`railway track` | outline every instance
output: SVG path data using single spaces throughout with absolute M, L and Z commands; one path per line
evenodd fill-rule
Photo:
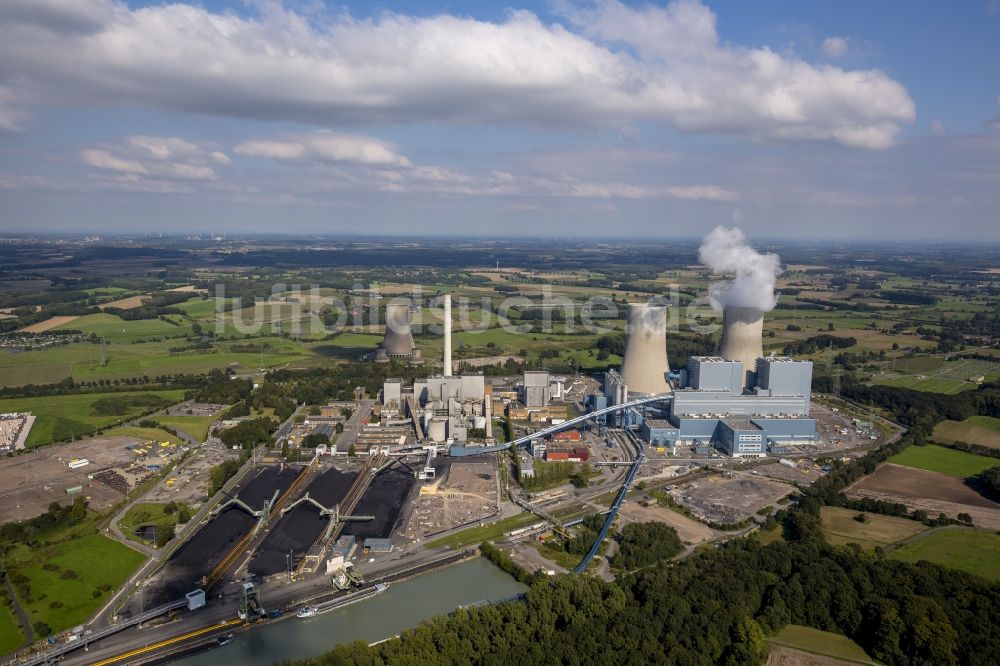
M 244 553 L 256 535 L 257 530 L 251 530 L 232 548 L 206 578 L 205 583 L 206 591 L 218 583 L 232 568 Z M 270 510 L 271 516 L 280 515 L 281 510 L 288 500 L 302 489 L 317 464 L 318 457 L 304 468 L 292 483 L 278 498 Z
M 191 639 L 201 637 L 214 632 L 223 630 L 243 623 L 243 620 L 231 620 L 176 636 L 159 642 L 123 653 L 119 655 L 96 662 L 90 666 L 109 666 L 113 664 L 119 664 L 138 657 L 178 644 Z

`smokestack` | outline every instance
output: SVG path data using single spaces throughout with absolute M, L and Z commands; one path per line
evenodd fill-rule
M 410 305 L 405 303 L 391 303 L 386 306 L 386 317 L 385 334 L 382 345 L 382 349 L 389 358 L 407 356 L 411 356 L 414 349 L 414 344 L 410 327 Z
M 443 360 L 444 366 L 444 376 L 448 377 L 452 376 L 452 346 L 451 335 L 452 331 L 451 298 L 449 293 L 444 296 L 444 311 L 443 315 L 444 319 L 444 356 Z
M 763 334 L 763 312 L 755 308 L 725 305 L 724 309 L 722 337 L 718 354 L 726 359 L 742 362 L 743 387 L 751 387 L 756 369 L 756 359 L 763 356 L 762 340 Z
M 627 305 L 626 345 L 621 374 L 630 394 L 655 395 L 669 392 L 670 388 L 666 380 L 665 375 L 669 369 L 666 350 L 666 306 L 649 303 L 638 303 Z

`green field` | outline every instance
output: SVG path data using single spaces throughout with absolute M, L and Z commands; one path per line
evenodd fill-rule
M 177 523 L 178 512 L 166 514 L 163 509 L 168 505 L 164 503 L 137 503 L 130 508 L 118 524 L 123 533 L 132 540 L 142 543 L 150 543 L 135 536 L 135 530 L 140 527 L 152 525 L 156 525 L 158 530 L 165 530 L 172 529 Z
M 157 415 L 150 418 L 163 425 L 183 432 L 203 443 L 207 437 L 208 430 L 212 423 L 220 417 L 221 411 L 215 414 L 206 416 L 168 415 Z
M 963 423 L 967 423 L 979 427 L 995 431 L 1000 432 L 1000 418 L 985 416 L 980 416 L 978 415 L 967 418 Z
M 129 342 L 140 339 L 148 339 L 154 337 L 177 337 L 191 333 L 190 327 L 182 327 L 157 319 L 124 320 L 114 315 L 106 313 L 99 313 L 80 317 L 57 328 L 57 330 L 79 330 L 85 333 L 92 333 L 111 342 Z
M 915 390 L 952 395 L 968 390 L 974 390 L 977 385 L 963 381 L 938 377 L 904 376 L 875 381 L 878 384 L 900 388 L 909 388 Z
M 808 652 L 865 664 L 876 664 L 859 645 L 844 635 L 823 631 L 806 626 L 789 624 L 785 626 L 777 635 L 769 639 L 772 643 Z
M 106 431 L 105 435 L 112 436 L 125 436 L 134 437 L 138 439 L 159 442 L 169 442 L 173 444 L 181 444 L 182 442 L 179 438 L 159 428 L 149 428 L 133 426 L 122 426 Z
M 26 638 L 12 609 L 5 604 L 0 604 L 0 655 L 5 655 L 17 649 L 26 639 Z
M 863 523 L 854 519 L 860 512 L 838 507 L 823 506 L 821 510 L 821 522 L 823 534 L 828 542 L 834 545 L 840 545 L 848 543 L 856 543 L 865 548 L 888 545 L 912 536 L 926 529 L 924 524 L 909 519 L 866 513 L 868 521 Z
M 985 577 L 1000 582 L 1000 533 L 969 529 L 948 529 L 930 535 L 901 547 L 890 554 L 891 558 L 911 563 L 925 560 Z
M 480 543 L 484 541 L 494 541 L 500 539 L 505 532 L 531 524 L 540 520 L 537 516 L 529 513 L 521 513 L 498 521 L 480 526 L 469 528 L 448 536 L 425 543 L 425 547 L 431 549 L 442 547 L 449 547 L 457 549 L 466 546 Z
M 910 467 L 937 472 L 960 478 L 967 478 L 999 464 L 997 459 L 935 445 L 914 446 L 908 447 L 901 452 L 889 458 L 889 462 Z
M 15 412 L 32 412 L 37 418 L 26 443 L 29 447 L 36 446 L 66 439 L 85 434 L 128 418 L 138 416 L 139 412 L 129 414 L 122 416 L 97 416 L 92 413 L 91 405 L 103 398 L 150 394 L 162 397 L 174 402 L 182 401 L 184 390 L 142 391 L 119 393 L 94 393 L 6 399 L 0 399 L 0 413 Z
M 145 559 L 143 555 L 120 543 L 102 535 L 92 533 L 73 539 L 67 539 L 55 544 L 32 549 L 20 544 L 7 558 L 8 568 L 27 578 L 32 600 L 19 599 L 34 623 L 40 621 L 47 624 L 54 633 L 85 622 L 108 600 L 113 590 L 119 587 Z

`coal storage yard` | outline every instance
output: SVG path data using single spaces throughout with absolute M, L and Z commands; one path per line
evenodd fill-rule
M 343 534 L 353 535 L 360 541 L 369 537 L 388 538 L 395 528 L 405 502 L 414 483 L 414 476 L 410 470 L 400 465 L 395 465 L 378 474 L 374 479 L 353 513 L 357 515 L 374 515 L 375 519 L 370 521 L 346 522 Z
M 231 505 L 213 518 L 174 552 L 158 579 L 149 598 L 154 603 L 165 603 L 173 600 L 200 586 L 201 579 L 209 574 L 230 550 L 252 529 L 258 520 L 239 507 Z M 264 501 L 273 498 L 275 490 L 281 493 L 290 486 L 301 469 L 287 467 L 282 470 L 269 466 L 251 473 L 249 481 L 244 481 L 236 496 L 255 509 L 261 509 Z
M 263 577 L 286 571 L 288 563 L 286 556 L 291 553 L 293 566 L 317 540 L 329 524 L 329 518 L 322 516 L 318 508 L 311 503 L 303 502 L 280 518 L 274 516 L 270 531 L 253 557 L 248 568 L 251 575 Z M 331 508 L 342 500 L 357 476 L 357 472 L 346 472 L 331 468 L 312 480 L 306 489 L 309 496 L 327 508 Z

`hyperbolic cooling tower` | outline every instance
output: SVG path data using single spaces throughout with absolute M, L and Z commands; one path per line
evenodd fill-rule
M 741 362 L 745 387 L 752 385 L 752 377 L 756 370 L 756 360 L 763 356 L 762 340 L 763 336 L 763 312 L 755 308 L 728 306 L 724 308 L 722 337 L 718 354 L 727 359 Z
M 626 345 L 621 374 L 629 393 L 648 395 L 667 393 L 670 389 L 665 377 L 668 370 L 666 346 L 666 306 L 648 303 L 640 303 L 627 305 Z
M 410 356 L 415 348 L 410 327 L 410 308 L 408 304 L 388 304 L 386 308 L 386 323 L 385 336 L 382 343 L 382 348 L 389 357 Z

